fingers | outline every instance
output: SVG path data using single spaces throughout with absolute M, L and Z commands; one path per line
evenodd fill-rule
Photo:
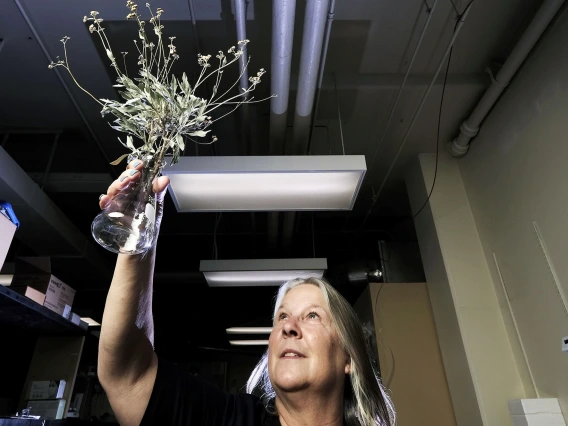
M 134 182 L 140 179 L 141 174 L 140 171 L 144 164 L 139 160 L 134 160 L 127 165 L 127 169 L 108 187 L 107 194 L 102 194 L 99 198 L 99 205 L 101 209 L 104 209 L 119 192 L 125 189 Z
M 165 176 L 161 176 L 153 182 L 153 191 L 158 194 L 164 192 L 167 188 L 170 182 L 169 177 Z

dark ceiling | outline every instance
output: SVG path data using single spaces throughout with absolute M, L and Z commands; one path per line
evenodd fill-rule
M 208 288 L 198 269 L 200 259 L 212 259 L 215 240 L 219 259 L 291 257 L 328 257 L 330 280 L 353 302 L 362 289 L 351 285 L 346 274 L 362 263 L 379 260 L 378 240 L 405 242 L 416 240 L 402 176 L 406 163 L 418 153 L 435 151 L 441 83 L 437 84 L 368 222 L 362 222 L 417 105 L 449 39 L 456 17 L 450 2 L 442 1 L 405 92 L 375 164 L 367 164 L 369 171 L 353 212 L 298 213 L 291 246 L 270 248 L 267 242 L 267 213 L 223 213 L 220 218 L 214 213 L 177 213 L 168 194 L 158 249 L 154 305 L 157 348 L 180 357 L 189 356 L 193 347 L 230 349 L 224 329 L 231 326 L 269 324 L 274 288 Z M 79 77 L 98 97 L 112 97 L 109 61 L 90 37 L 81 17 L 94 7 L 103 17 L 108 15 L 107 34 L 118 51 L 130 49 L 135 35 L 133 25 L 122 18 L 126 10 L 120 2 L 76 2 L 28 0 L 3 0 L 0 18 L 0 36 L 6 43 L 0 54 L 4 65 L 0 71 L 0 138 L 7 153 L 32 178 L 84 236 L 90 240 L 90 223 L 98 212 L 97 196 L 122 169 L 108 164 L 124 151 L 88 97 L 71 88 L 78 110 L 47 65 L 46 57 L 17 4 L 22 6 L 50 55 L 60 54 L 59 38 L 71 33 L 70 55 Z M 359 0 L 337 3 L 312 144 L 311 154 L 341 154 L 337 106 L 339 101 L 347 154 L 366 154 L 368 163 L 376 147 L 377 135 L 384 124 L 426 13 L 423 0 L 375 2 Z M 540 2 L 536 0 L 477 0 L 454 50 L 441 124 L 441 142 L 448 141 L 489 82 L 483 68 L 505 58 Z M 163 7 L 171 21 L 164 22 L 168 33 L 175 34 L 183 57 L 174 72 L 194 73 L 197 44 L 206 53 L 228 48 L 237 39 L 231 0 L 212 2 L 196 1 L 197 35 L 195 39 L 186 2 L 153 1 L 152 7 Z M 185 155 L 268 155 L 269 102 L 252 106 L 247 116 L 238 111 L 214 127 L 219 141 L 213 148 L 188 146 Z M 75 309 L 100 320 L 110 279 L 78 255 L 60 253 L 52 259 L 54 274 L 77 290 Z M 271 2 L 257 0 L 249 3 L 248 37 L 252 71 L 270 66 L 271 34 Z M 298 1 L 295 31 L 290 109 L 293 109 L 302 34 L 304 1 Z M 7 262 L 20 255 L 53 254 L 18 237 L 12 245 Z M 110 266 L 116 257 L 90 242 Z M 269 73 L 262 83 L 258 98 L 270 94 Z M 467 1 L 456 1 L 455 5 L 463 11 Z M 334 90 L 332 75 L 337 76 L 338 90 Z M 289 131 L 292 125 L 293 111 L 289 111 Z M 228 74 L 224 77 L 228 83 L 236 76 Z M 53 151 L 56 133 L 62 132 Z

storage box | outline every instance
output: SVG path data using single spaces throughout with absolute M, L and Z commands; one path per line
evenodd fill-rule
M 0 270 L 4 263 L 9 249 L 15 233 L 17 226 L 9 219 L 0 212 Z
M 29 399 L 32 400 L 61 399 L 62 398 L 65 390 L 66 382 L 65 380 L 60 380 L 56 381 L 32 381 L 30 389 Z
M 63 316 L 66 305 L 72 306 L 75 294 L 75 290 L 51 274 L 50 258 L 46 257 L 22 257 L 16 259 L 15 270 L 15 274 L 12 280 L 11 287 L 22 287 L 29 286 L 45 294 L 44 306 L 57 313 Z
M 29 286 L 25 286 L 23 287 L 11 287 L 11 291 L 12 290 L 31 299 L 32 300 L 41 305 L 44 305 L 45 299 L 46 298 L 45 294 Z
M 35 416 L 40 416 L 40 419 L 51 420 L 55 420 L 63 418 L 66 402 L 63 398 L 58 400 L 29 400 L 27 403 L 27 407 L 32 407 L 29 414 Z

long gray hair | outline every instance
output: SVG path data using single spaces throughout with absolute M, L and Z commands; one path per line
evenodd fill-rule
M 374 358 L 367 342 L 363 328 L 355 312 L 348 302 L 325 279 L 311 278 L 298 278 L 282 285 L 277 294 L 274 312 L 275 316 L 286 294 L 293 288 L 303 284 L 315 285 L 320 288 L 327 303 L 342 346 L 350 360 L 350 374 L 346 376 L 344 387 L 344 421 L 347 426 L 394 426 L 396 417 L 393 405 L 379 378 L 372 360 Z M 262 399 L 268 410 L 274 410 L 274 402 L 276 395 L 271 383 L 268 372 L 268 362 L 269 350 L 267 350 L 253 371 L 247 383 L 246 391 L 251 394 L 258 390 L 262 393 Z

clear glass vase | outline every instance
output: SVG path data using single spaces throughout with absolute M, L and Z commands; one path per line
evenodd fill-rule
M 91 231 L 94 238 L 101 246 L 112 252 L 132 255 L 144 253 L 153 246 L 156 232 L 156 196 L 153 190 L 152 185 L 154 178 L 160 175 L 163 164 L 156 169 L 154 161 L 146 161 L 142 170 L 140 179 L 121 192 L 113 198 L 109 205 L 96 216 L 91 225 Z M 128 161 L 134 161 L 129 156 Z

